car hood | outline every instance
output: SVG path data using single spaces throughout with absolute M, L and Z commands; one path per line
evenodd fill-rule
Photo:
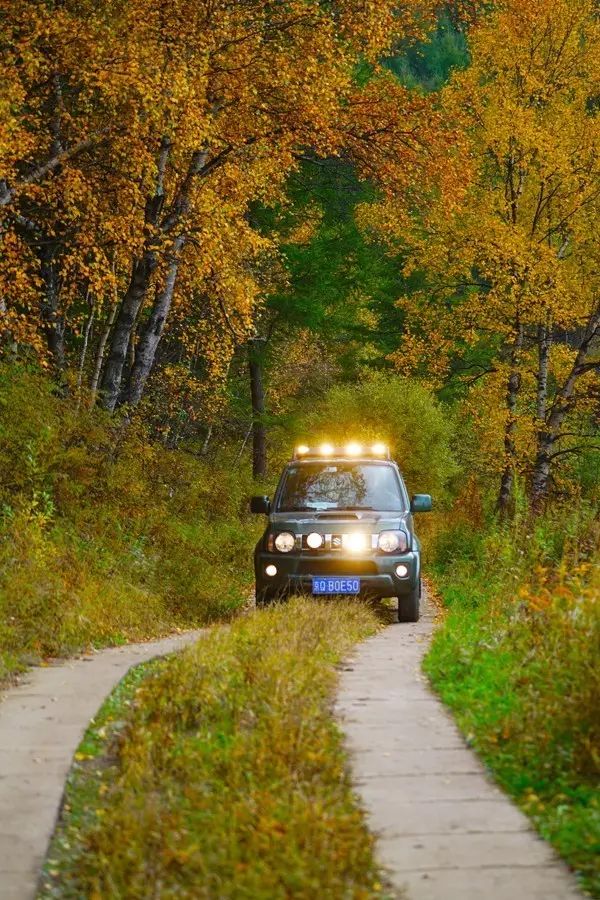
M 310 512 L 289 513 L 291 512 L 272 513 L 270 517 L 270 524 L 278 530 L 289 530 L 297 534 L 307 534 L 314 531 L 324 534 L 334 533 L 339 534 L 370 530 L 377 532 L 385 530 L 396 530 L 400 528 L 410 530 L 409 513 L 362 511 L 344 511 L 316 513 Z

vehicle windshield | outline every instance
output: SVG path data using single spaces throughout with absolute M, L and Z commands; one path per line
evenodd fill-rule
M 344 461 L 327 463 L 319 461 L 289 467 L 279 499 L 278 510 L 282 512 L 317 511 L 337 509 L 350 510 L 405 511 L 405 503 L 396 471 L 392 466 L 373 463 Z

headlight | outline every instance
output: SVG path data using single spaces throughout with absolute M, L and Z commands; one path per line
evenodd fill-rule
M 380 533 L 378 539 L 378 547 L 383 552 L 390 553 L 399 550 L 403 552 L 407 549 L 408 543 L 406 534 L 402 531 L 385 531 Z
M 278 551 L 285 553 L 290 552 L 295 547 L 295 539 L 294 535 L 288 532 L 280 532 L 275 538 L 275 546 Z
M 342 537 L 342 545 L 344 550 L 351 553 L 360 553 L 366 551 L 368 548 L 368 539 L 366 534 L 356 532 L 344 534 Z

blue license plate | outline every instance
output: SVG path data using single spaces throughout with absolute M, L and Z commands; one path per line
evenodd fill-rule
M 338 595 L 358 594 L 360 591 L 360 578 L 344 577 L 334 577 L 320 578 L 314 577 L 312 583 L 312 591 L 313 595 Z

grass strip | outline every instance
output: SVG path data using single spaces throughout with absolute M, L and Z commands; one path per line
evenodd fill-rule
M 469 743 L 474 746 L 500 785 L 514 798 L 543 837 L 548 840 L 578 874 L 585 891 L 600 899 L 600 792 L 598 782 L 598 652 L 600 648 L 600 610 L 596 601 L 584 594 L 570 596 L 564 587 L 562 596 L 548 599 L 544 607 L 535 609 L 517 601 L 473 601 L 482 591 L 476 578 L 441 585 L 451 611 L 436 634 L 424 666 L 435 689 L 454 714 Z
M 373 856 L 373 841 L 352 790 L 340 733 L 329 709 L 336 681 L 335 666 L 355 643 L 378 630 L 378 619 L 370 608 L 353 602 L 321 602 L 296 599 L 214 630 L 196 646 L 150 667 L 150 671 L 132 673 L 103 708 L 84 740 L 68 784 L 65 809 L 46 866 L 39 898 L 253 898 L 372 898 L 387 895 Z

